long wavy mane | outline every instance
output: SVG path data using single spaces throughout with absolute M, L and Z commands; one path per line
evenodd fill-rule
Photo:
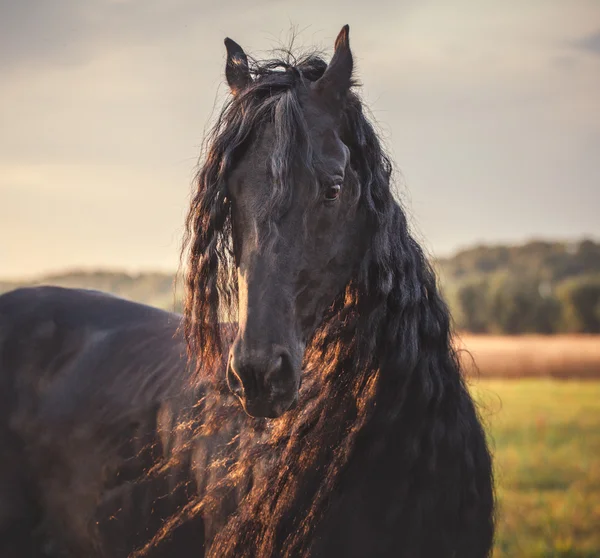
M 349 92 L 343 111 L 343 141 L 351 151 L 351 164 L 361 182 L 361 202 L 368 215 L 369 248 L 359 270 L 335 301 L 306 349 L 299 406 L 276 421 L 256 421 L 229 407 L 241 432 L 236 444 L 223 451 L 230 456 L 219 479 L 209 486 L 201 501 L 191 504 L 185 513 L 203 513 L 218 506 L 219 499 L 235 490 L 240 495 L 238 508 L 224 519 L 207 553 L 213 557 L 294 557 L 309 554 L 319 540 L 319 527 L 335 496 L 358 480 L 369 485 L 369 498 L 395 502 L 372 519 L 394 527 L 394 539 L 407 541 L 399 552 L 403 556 L 487 556 L 494 531 L 491 462 L 484 435 L 463 380 L 451 339 L 449 312 L 440 295 L 433 272 L 423 252 L 410 233 L 405 214 L 392 192 L 392 165 L 364 111 L 358 94 Z M 208 138 L 206 152 L 189 213 L 184 251 L 187 256 L 184 331 L 190 356 L 198 361 L 197 376 L 219 386 L 223 373 L 223 357 L 232 331 L 221 326 L 224 315 L 235 316 L 237 288 L 230 213 L 226 186 L 227 176 L 257 129 L 294 96 L 304 80 L 314 81 L 322 75 L 327 65 L 318 55 L 253 63 L 254 81 L 243 94 L 227 103 Z M 206 406 L 201 420 L 202 428 L 216 428 L 216 405 Z M 464 525 L 478 525 L 469 532 Z M 296 126 L 293 118 L 285 125 Z

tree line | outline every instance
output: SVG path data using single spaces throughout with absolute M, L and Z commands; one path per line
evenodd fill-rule
M 574 243 L 538 241 L 516 246 L 478 246 L 461 251 L 449 258 L 438 259 L 433 263 L 439 274 L 441 288 L 449 304 L 457 329 L 477 333 L 510 334 L 535 333 L 600 333 L 600 244 L 589 239 Z M 0 293 L 24 284 L 46 284 L 103 290 L 134 300 L 171 310 L 181 311 L 183 288 L 180 279 L 176 284 L 172 273 L 142 273 L 133 275 L 119 271 L 104 271 L 90 272 L 75 271 L 24 282 L 0 282 Z
M 451 309 L 457 329 L 477 333 L 512 334 L 535 333 L 600 333 L 600 244 L 589 240 L 576 243 L 533 242 L 519 246 L 480 246 L 463 251 L 450 258 L 439 260 L 437 266 L 440 273 L 442 288 Z

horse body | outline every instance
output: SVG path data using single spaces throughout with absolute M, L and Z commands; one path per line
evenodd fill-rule
M 186 393 L 182 387 L 186 366 L 183 341 L 177 335 L 180 316 L 99 293 L 48 287 L 22 289 L 0 296 L 0 376 L 2 383 L 2 406 L 3 488 L 0 493 L 0 555 L 10 557 L 9 549 L 36 539 L 39 551 L 58 552 L 53 547 L 70 556 L 126 556 L 149 539 L 165 520 L 189 500 L 190 471 L 189 462 L 170 469 L 168 475 L 147 476 L 147 472 L 166 454 L 182 444 L 174 430 L 173 397 L 179 409 L 185 405 Z M 204 534 L 202 521 L 197 519 L 193 530 L 180 529 L 171 540 L 170 551 L 187 550 L 188 555 L 201 556 Z M 29 556 L 28 552 L 14 550 L 14 556 Z M 210 448 L 210 440 L 204 439 L 199 442 Z
M 352 87 L 353 62 L 346 26 L 338 36 L 333 59 L 327 65 L 319 56 L 251 63 L 239 45 L 227 39 L 226 77 L 233 94 L 208 139 L 208 147 L 186 223 L 186 297 L 183 317 L 96 293 L 51 288 L 23 289 L 0 297 L 0 438 L 7 455 L 0 466 L 0 552 L 10 558 L 51 551 L 69 558 L 126 556 L 140 546 L 149 556 L 207 556 L 211 558 L 488 558 L 494 535 L 494 503 L 491 458 L 478 414 L 466 387 L 452 343 L 449 312 L 439 292 L 433 270 L 410 231 L 405 214 L 392 192 L 392 166 Z M 223 327 L 224 312 L 237 324 Z

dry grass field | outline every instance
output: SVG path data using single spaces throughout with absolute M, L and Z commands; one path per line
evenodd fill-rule
M 538 335 L 516 336 L 498 336 L 463 334 L 457 337 L 456 345 L 460 350 L 461 359 L 468 374 L 475 377 L 512 379 L 523 378 L 592 379 L 600 379 L 600 335 L 562 335 L 546 336 Z

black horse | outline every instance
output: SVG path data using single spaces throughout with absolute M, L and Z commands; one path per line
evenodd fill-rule
M 126 557 L 129 553 L 184 557 L 322 557 L 483 558 L 490 555 L 494 530 L 494 504 L 491 460 L 481 424 L 452 347 L 449 314 L 437 288 L 434 273 L 408 229 L 406 218 L 392 191 L 392 167 L 354 89 L 347 25 L 339 34 L 329 66 L 319 56 L 250 62 L 240 46 L 227 38 L 226 78 L 233 94 L 210 135 L 187 222 L 184 252 L 187 256 L 185 313 L 179 316 L 97 293 L 47 287 L 18 290 L 0 297 L 0 444 L 0 556 Z

